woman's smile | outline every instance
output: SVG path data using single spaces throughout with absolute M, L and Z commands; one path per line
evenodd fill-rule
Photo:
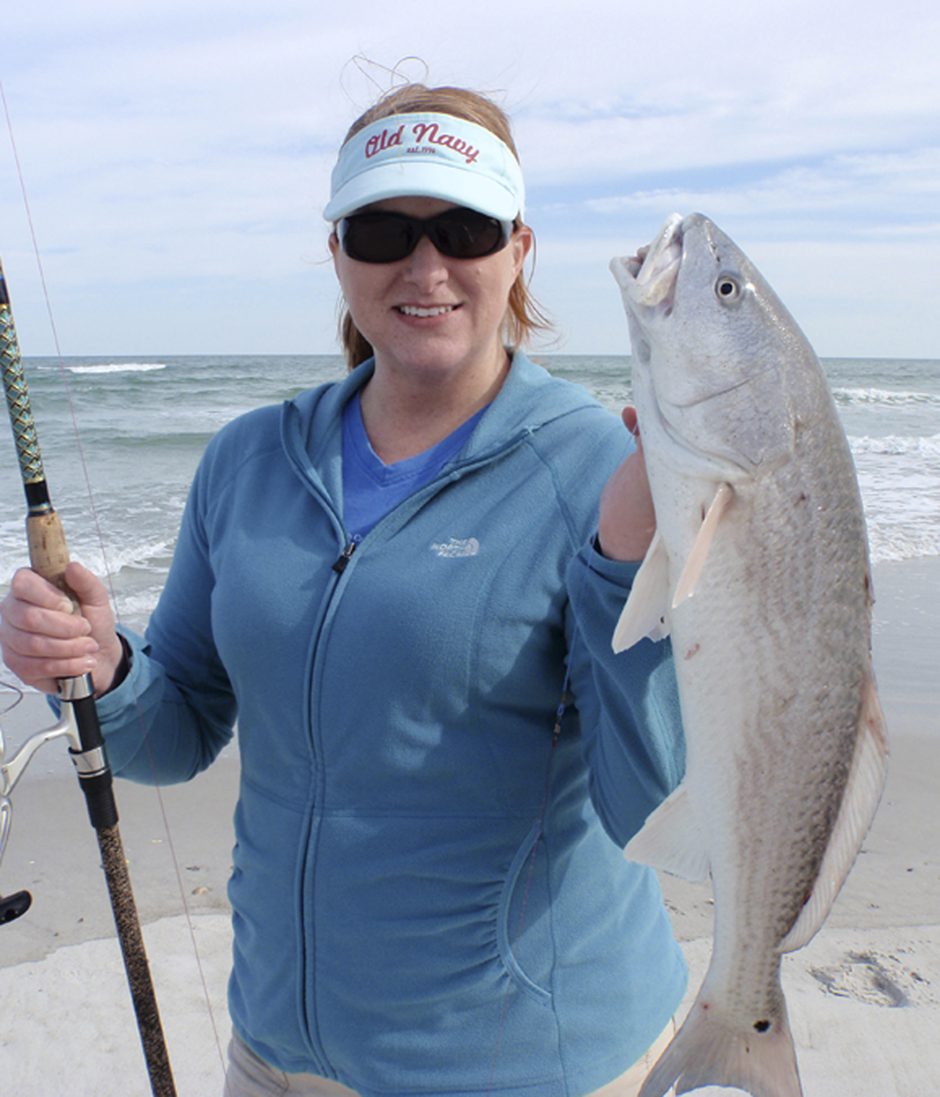
M 403 305 L 395 306 L 401 314 L 407 317 L 419 319 L 433 319 L 450 314 L 460 307 L 458 304 L 444 305 Z

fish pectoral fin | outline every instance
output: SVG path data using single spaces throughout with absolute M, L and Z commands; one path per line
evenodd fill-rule
M 703 570 L 714 536 L 722 518 L 734 496 L 734 491 L 728 483 L 722 483 L 718 487 L 705 515 L 681 574 L 670 607 L 675 609 L 686 599 L 692 596 Z
M 704 833 L 689 796 L 687 785 L 683 783 L 649 815 L 642 828 L 626 845 L 623 853 L 630 860 L 645 864 L 691 881 L 700 882 L 708 879 L 710 872 L 708 852 L 702 840 Z
M 811 894 L 790 930 L 778 947 L 781 952 L 795 951 L 809 942 L 822 925 L 853 864 L 879 804 L 886 778 L 888 750 L 884 719 L 870 665 L 863 687 L 857 740 L 848 778 L 836 821 Z
M 612 642 L 613 650 L 618 653 L 627 649 L 642 639 L 660 640 L 669 634 L 667 619 L 668 591 L 668 555 L 658 530 L 633 581 L 631 591 L 614 631 Z

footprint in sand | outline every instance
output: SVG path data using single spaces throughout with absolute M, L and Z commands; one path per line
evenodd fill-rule
M 926 977 L 910 967 L 901 957 L 872 950 L 863 952 L 848 952 L 841 963 L 809 969 L 809 973 L 817 982 L 825 993 L 848 998 L 867 1004 L 897 1008 L 937 1002 L 931 991 L 930 981 Z

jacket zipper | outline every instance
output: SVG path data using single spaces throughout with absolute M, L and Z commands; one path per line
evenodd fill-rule
M 327 626 L 331 607 L 341 580 L 361 540 L 348 534 L 328 495 L 302 474 L 302 479 L 315 499 L 331 518 L 345 546 L 331 567 L 339 578 L 326 594 L 317 636 L 311 649 L 306 681 L 312 686 L 323 632 Z M 318 1024 L 316 1004 L 308 1000 L 308 988 L 315 961 L 316 945 L 313 932 L 307 928 L 305 915 L 307 906 L 302 885 L 300 900 L 303 947 L 302 973 L 305 1022 L 304 1026 L 318 1070 L 326 1078 L 336 1078 L 336 1073 L 318 1036 Z M 526 430 L 495 452 L 489 452 L 450 470 L 404 502 L 379 521 L 383 522 L 398 510 L 419 499 L 423 502 L 447 484 L 462 479 L 464 475 L 492 462 L 520 444 L 530 432 Z M 315 803 L 309 824 L 303 879 L 306 880 L 308 869 L 316 876 L 310 860 L 314 855 L 312 849 L 320 826 L 316 817 L 318 808 Z M 310 734 L 314 760 L 317 765 L 316 732 L 312 711 L 310 711 Z
M 332 570 L 341 575 L 345 570 L 353 553 L 357 547 L 358 541 L 354 539 L 347 544 L 342 553 L 332 565 Z
M 311 1051 L 316 1073 L 332 1080 L 337 1076 L 319 1036 L 319 1021 L 313 986 L 316 950 L 316 940 L 310 913 L 314 901 L 315 879 L 315 850 L 320 828 L 319 812 L 322 806 L 322 786 L 325 782 L 319 755 L 313 709 L 308 708 L 310 742 L 315 771 L 321 774 L 314 779 L 317 791 L 308 823 L 305 843 L 304 866 L 298 899 L 300 910 L 302 948 L 301 967 L 301 994 L 303 1005 L 303 1028 Z M 331 567 L 338 577 L 324 593 L 319 620 L 306 671 L 308 706 L 310 702 L 322 636 L 330 615 L 330 610 L 343 574 L 358 544 L 358 540 L 348 534 L 328 495 L 321 488 L 304 479 L 315 501 L 330 518 L 344 548 Z M 306 890 L 308 877 L 310 881 L 310 903 L 308 907 Z

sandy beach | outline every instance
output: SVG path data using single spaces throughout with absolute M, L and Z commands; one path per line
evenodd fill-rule
M 940 623 L 940 556 L 879 564 L 875 569 L 875 667 L 893 749 L 888 786 L 874 826 L 827 923 L 810 945 L 785 959 L 785 985 L 806 1097 L 935 1097 L 940 1091 L 940 814 L 937 792 L 940 769 Z M 15 789 L 13 832 L 0 872 L 0 893 L 29 888 L 34 906 L 23 918 L 0 929 L 0 1093 L 5 1097 L 135 1097 L 149 1092 L 92 835 L 72 776 L 39 762 Z M 150 956 L 180 1097 L 218 1097 L 228 1030 L 225 996 L 230 940 L 225 892 L 238 773 L 236 760 L 228 756 L 188 786 L 156 790 L 118 784 L 124 841 Z M 709 961 L 712 908 L 707 889 L 663 877 L 667 903 L 691 967 L 690 1001 Z M 3 720 L 5 732 L 38 727 L 50 722 L 43 701 L 31 695 Z

